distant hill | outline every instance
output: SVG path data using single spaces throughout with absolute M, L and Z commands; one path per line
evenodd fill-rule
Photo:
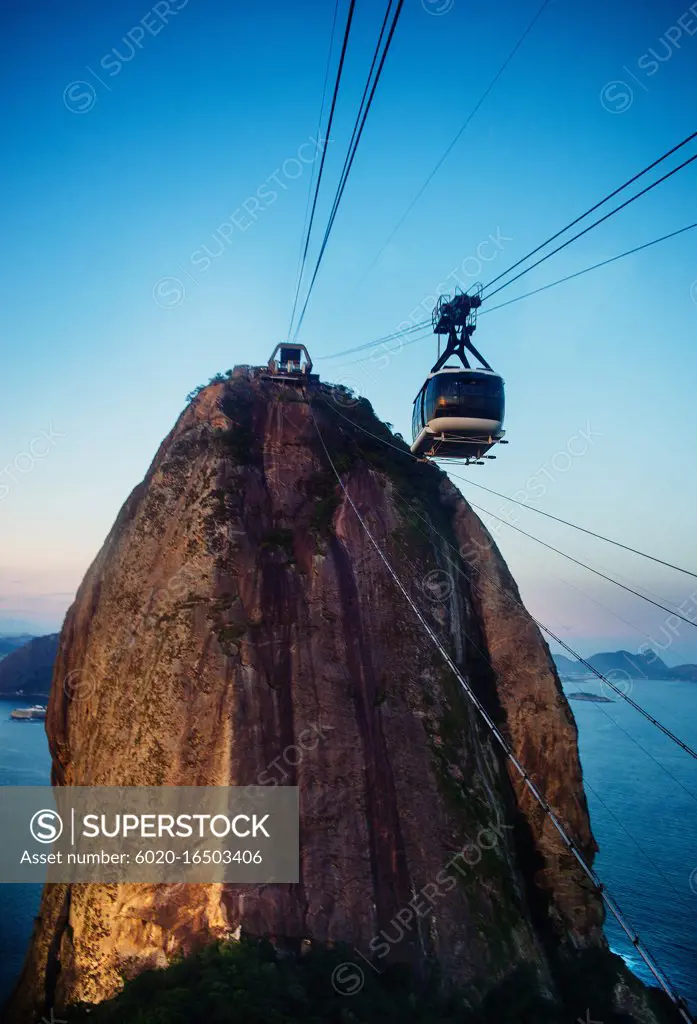
M 697 665 L 693 664 L 684 664 L 668 670 L 669 673 L 668 678 L 673 679 L 679 679 L 691 681 L 697 681 Z
M 35 638 L 13 650 L 0 663 L 0 698 L 14 697 L 20 689 L 23 696 L 32 698 L 48 696 L 50 688 L 54 664 L 58 649 L 59 634 L 54 634 Z
M 18 648 L 30 642 L 34 637 L 29 634 L 23 634 L 14 636 L 6 636 L 0 635 L 0 657 L 7 655 L 11 653 Z
M 595 668 L 604 674 L 613 671 L 620 671 L 632 678 L 665 679 L 671 671 L 665 663 L 656 655 L 633 653 L 623 650 L 613 652 L 605 652 L 593 655 L 588 661 Z
M 580 662 L 570 659 L 563 655 L 555 654 L 553 658 L 555 665 L 560 676 L 566 679 L 572 679 L 587 675 L 588 671 Z
M 697 681 L 697 665 L 689 664 L 669 668 L 657 654 L 641 654 L 621 650 L 614 652 L 604 652 L 592 655 L 586 660 L 591 666 L 604 675 L 614 672 L 622 673 L 624 678 L 643 679 Z M 588 674 L 588 670 L 583 664 L 556 653 L 553 658 L 560 676 L 566 679 L 575 679 Z

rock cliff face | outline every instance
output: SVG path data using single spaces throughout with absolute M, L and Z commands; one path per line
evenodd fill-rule
M 310 408 L 304 391 L 264 380 L 257 371 L 239 368 L 229 383 L 210 385 L 193 400 L 163 443 L 144 482 L 134 490 L 82 585 L 63 627 L 47 719 L 56 785 L 298 784 L 301 803 L 301 881 L 292 886 L 47 886 L 25 969 L 8 1017 L 23 1024 L 53 1007 L 110 997 L 127 977 L 216 937 L 265 934 L 280 942 L 346 942 L 364 955 L 440 964 L 443 974 L 483 995 L 519 965 L 533 964 L 541 991 L 556 993 L 558 963 L 603 945 L 601 904 L 539 810 L 528 797 L 391 577 L 339 487 L 318 437 L 312 412 L 351 496 L 405 586 L 588 858 L 595 852 L 583 789 L 574 723 L 546 645 L 519 601 L 518 591 L 496 546 L 460 494 L 436 467 L 416 462 L 363 431 L 401 446 L 363 401 L 351 406 L 343 393 L 315 384 Z M 404 912 L 416 896 L 419 914 Z

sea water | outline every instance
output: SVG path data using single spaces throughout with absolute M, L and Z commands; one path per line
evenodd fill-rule
M 0 786 L 37 786 L 50 784 L 50 761 L 44 720 L 10 720 L 10 713 L 14 708 L 29 707 L 35 702 L 15 698 L 12 702 L 0 701 Z M 20 972 L 39 906 L 42 888 L 40 884 L 0 884 L 0 1007 L 11 990 Z
M 600 848 L 595 864 L 600 877 L 673 985 L 697 1010 L 697 761 L 688 756 L 630 706 L 596 679 L 563 683 L 566 693 L 581 691 L 609 696 L 615 703 L 570 702 L 579 730 L 579 745 L 593 829 Z M 49 783 L 50 761 L 43 722 L 10 722 L 10 711 L 21 704 L 0 701 L 0 785 L 44 785 Z M 40 885 L 1 885 L 0 890 L 0 1004 L 8 994 L 19 974 L 39 904 Z M 644 680 L 632 683 L 631 697 L 687 742 L 697 749 L 697 683 Z M 611 946 L 644 981 L 653 982 L 652 976 L 611 916 L 605 928 Z
M 673 986 L 697 1010 L 697 761 L 686 753 L 605 684 L 596 679 L 564 682 L 565 693 L 588 692 L 612 698 L 615 704 L 569 701 L 578 725 L 580 753 L 593 830 L 600 848 L 594 866 L 611 894 Z M 637 679 L 621 687 L 632 686 L 628 695 L 685 742 L 697 750 L 697 683 Z M 650 972 L 614 919 L 609 914 L 605 931 L 612 947 L 644 981 L 655 983 Z

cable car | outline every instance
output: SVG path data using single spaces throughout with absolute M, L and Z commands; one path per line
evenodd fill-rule
M 415 399 L 412 419 L 413 453 L 425 457 L 462 458 L 466 463 L 482 464 L 485 458 L 496 458 L 486 453 L 497 443 L 505 443 L 503 426 L 505 407 L 504 382 L 472 344 L 471 337 L 476 327 L 476 310 L 481 304 L 480 293 L 468 295 L 460 292 L 451 299 L 442 295 L 433 313 L 434 334 L 449 336 L 444 352 L 440 355 Z M 466 352 L 475 356 L 481 366 L 472 368 Z M 459 357 L 461 365 L 452 365 L 447 362 L 452 356 Z

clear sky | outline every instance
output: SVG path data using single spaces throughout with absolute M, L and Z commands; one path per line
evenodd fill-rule
M 288 329 L 333 7 L 332 0 L 227 4 L 206 0 L 106 4 L 36 1 L 5 10 L 2 49 L 5 154 L 1 174 L 5 241 L 0 256 L 3 392 L 0 427 L 0 630 L 56 628 L 127 495 L 143 474 L 191 388 L 236 363 L 263 363 Z M 325 379 L 342 379 L 370 398 L 379 415 L 407 435 L 414 396 L 435 356 L 429 339 L 387 359 L 319 361 L 320 357 L 385 334 L 409 317 L 455 269 L 485 282 L 694 129 L 697 88 L 697 6 L 673 0 L 552 1 L 405 223 L 366 276 L 385 239 L 540 4 L 519 0 L 473 5 L 462 0 L 407 0 L 301 334 Z M 505 494 L 523 490 L 531 503 L 697 571 L 694 513 L 697 505 L 695 387 L 697 372 L 697 230 L 480 319 L 476 340 L 506 380 L 508 445 L 491 464 L 461 472 Z M 664 640 L 665 615 L 502 526 L 497 537 L 531 609 L 583 652 Z M 697 220 L 694 164 L 501 294 L 507 299 Z M 697 580 L 660 569 L 521 510 L 518 524 L 596 566 L 697 615 Z M 383 4 L 359 0 L 317 224 L 323 228 L 381 20 Z M 697 629 L 684 623 L 666 655 L 668 662 L 697 659 Z M 461 484 L 472 500 L 497 513 L 503 502 Z M 477 268 L 477 250 L 494 258 Z

